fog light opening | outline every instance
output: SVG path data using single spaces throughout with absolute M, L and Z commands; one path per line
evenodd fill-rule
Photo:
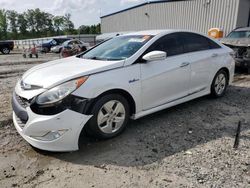
M 58 139 L 69 130 L 67 129 L 62 129 L 64 130 L 59 130 L 55 131 L 55 130 L 49 132 L 42 136 L 31 136 L 32 138 L 43 141 L 52 141 Z

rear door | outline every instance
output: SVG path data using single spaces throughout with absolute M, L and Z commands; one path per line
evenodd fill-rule
M 222 48 L 217 44 L 215 43 L 211 40 L 201 35 L 193 33 L 183 32 L 182 34 L 181 32 L 182 38 L 183 43 L 184 41 L 184 51 L 187 55 L 191 66 L 190 90 L 189 94 L 193 94 L 204 90 L 210 87 L 212 77 L 214 76 L 214 70 L 218 63 L 220 54 L 218 48 Z
M 187 96 L 189 90 L 190 74 L 190 66 L 187 60 L 188 58 L 186 54 L 183 54 L 183 45 L 178 33 L 173 33 L 165 36 L 157 40 L 145 53 L 145 54 L 152 51 L 165 51 L 167 54 L 167 58 L 164 60 L 141 63 L 141 82 L 142 90 L 141 94 L 142 96 L 143 110 L 147 110 L 182 98 Z

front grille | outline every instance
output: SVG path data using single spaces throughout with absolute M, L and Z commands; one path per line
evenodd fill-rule
M 28 107 L 29 105 L 30 107 L 30 103 L 29 100 L 26 99 L 21 97 L 16 94 L 16 98 L 19 104 L 24 108 Z
M 23 129 L 25 126 L 26 122 L 22 120 L 18 117 L 15 115 L 16 120 L 20 128 Z

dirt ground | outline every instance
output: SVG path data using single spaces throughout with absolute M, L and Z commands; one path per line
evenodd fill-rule
M 12 123 L 11 114 L 11 95 L 16 81 L 24 71 L 40 62 L 36 61 L 35 64 L 31 61 L 18 63 L 18 61 L 7 61 L 0 54 L 0 187 L 104 187 L 174 187 L 209 187 L 213 188 L 228 187 L 250 187 L 250 75 L 236 74 L 234 84 L 229 87 L 226 95 L 219 99 L 212 99 L 208 97 L 203 97 L 151 115 L 129 123 L 128 127 L 122 135 L 113 139 L 104 141 L 97 141 L 83 138 L 80 151 L 68 153 L 52 153 L 39 151 L 33 148 L 18 135 Z M 237 125 L 240 120 L 242 124 L 242 128 L 238 150 L 233 148 Z M 20 58 L 20 54 L 14 54 L 15 58 Z

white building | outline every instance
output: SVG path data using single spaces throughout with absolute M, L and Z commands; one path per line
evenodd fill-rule
M 210 28 L 218 27 L 222 29 L 226 34 L 236 27 L 241 27 L 250 26 L 250 0 L 163 0 L 161 1 L 151 1 L 123 10 L 107 15 L 101 17 L 101 27 L 102 33 L 129 31 L 134 31 L 150 29 L 165 29 L 169 28 L 178 29 L 187 29 L 207 33 Z

